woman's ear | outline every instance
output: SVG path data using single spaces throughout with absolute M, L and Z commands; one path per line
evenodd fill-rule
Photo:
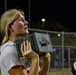
M 13 32 L 14 32 L 14 31 L 11 24 L 8 26 L 8 28 L 9 30 Z

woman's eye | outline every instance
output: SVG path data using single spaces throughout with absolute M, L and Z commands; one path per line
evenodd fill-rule
M 24 20 L 22 18 L 22 22 L 24 22 Z
M 26 20 L 22 18 L 21 18 L 18 20 L 24 22 Z
M 23 22 L 26 20 L 22 19 L 20 20 Z

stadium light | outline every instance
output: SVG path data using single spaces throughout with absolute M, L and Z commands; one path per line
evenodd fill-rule
M 42 18 L 41 21 L 44 22 L 47 20 L 44 18 Z
M 58 34 L 58 38 L 59 37 L 62 35 Z

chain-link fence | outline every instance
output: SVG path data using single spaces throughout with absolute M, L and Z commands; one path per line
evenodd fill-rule
M 29 30 L 30 34 L 34 32 L 47 33 L 49 34 L 52 42 L 53 50 L 55 52 L 51 53 L 51 59 L 50 68 L 53 69 L 62 69 L 71 68 L 74 62 L 75 60 L 76 62 L 76 53 L 75 55 L 76 49 L 76 33 L 68 32 L 62 32 L 64 31 L 60 32 L 50 31 L 45 30 L 33 29 L 29 28 Z

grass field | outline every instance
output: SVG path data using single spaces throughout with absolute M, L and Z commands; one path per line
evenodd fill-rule
M 72 74 L 70 69 L 66 69 L 62 70 L 59 69 L 55 70 L 50 70 L 50 71 L 49 75 L 74 75 Z

